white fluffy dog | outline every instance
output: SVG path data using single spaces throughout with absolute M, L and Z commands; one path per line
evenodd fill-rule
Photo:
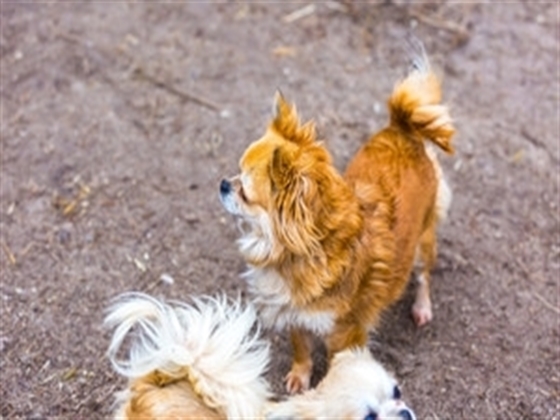
M 367 348 L 346 350 L 336 354 L 333 358 L 326 376 L 315 389 L 311 389 L 300 395 L 290 397 L 285 401 L 270 406 L 266 416 L 267 420 L 304 419 L 328 419 L 347 420 L 351 419 L 376 420 L 394 419 L 405 420 L 415 420 L 415 415 L 401 399 L 401 392 L 396 381 L 378 362 L 374 360 Z
M 244 307 L 237 301 L 229 301 L 224 297 L 194 299 L 192 306 L 181 303 L 166 303 L 141 293 L 128 293 L 118 297 L 110 308 L 104 323 L 114 330 L 108 353 L 115 370 L 129 379 L 128 388 L 117 395 L 115 418 L 128 420 L 164 418 L 183 419 L 265 419 L 270 420 L 293 419 L 342 419 L 377 420 L 388 419 L 415 420 L 414 413 L 400 400 L 400 391 L 395 380 L 371 355 L 367 349 L 344 350 L 334 356 L 326 376 L 316 388 L 280 402 L 274 402 L 264 375 L 269 362 L 269 344 L 260 338 L 255 311 L 251 305 Z M 129 340 L 129 356 L 123 360 L 119 358 L 120 348 Z

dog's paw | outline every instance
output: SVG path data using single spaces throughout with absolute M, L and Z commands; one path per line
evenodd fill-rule
M 297 394 L 309 389 L 310 379 L 310 371 L 306 372 L 301 369 L 292 368 L 292 369 L 287 375 L 285 379 L 286 387 L 287 392 L 292 395 Z
M 417 327 L 421 327 L 425 325 L 431 321 L 433 317 L 431 306 L 430 302 L 416 302 L 412 308 L 412 316 L 415 323 Z

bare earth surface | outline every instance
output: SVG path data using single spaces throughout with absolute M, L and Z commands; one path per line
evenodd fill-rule
M 38 3 L 2 1 L 1 16 L 0 280 L 0 415 L 4 418 L 107 418 L 110 414 L 113 393 L 125 384 L 112 372 L 105 355 L 110 333 L 101 324 L 109 299 L 124 291 L 141 290 L 161 297 L 188 300 L 190 296 L 224 291 L 233 296 L 246 289 L 240 275 L 245 267 L 235 245 L 236 227 L 217 199 L 220 178 L 234 174 L 243 149 L 264 131 L 276 87 L 297 104 L 304 118 L 314 118 L 339 168 L 343 168 L 365 137 L 387 121 L 385 102 L 394 82 L 407 70 L 402 40 L 411 29 L 423 42 L 444 79 L 444 91 L 458 128 L 455 156 L 440 159 L 455 193 L 449 219 L 440 229 L 440 255 L 433 283 L 434 322 L 416 330 L 409 315 L 412 287 L 371 338 L 371 350 L 401 381 L 405 398 L 422 419 L 551 419 L 560 417 L 560 331 L 559 94 L 560 90 L 559 9 L 558 3 L 371 5 L 336 2 L 316 4 L 149 4 L 137 2 Z M 291 358 L 285 334 L 269 334 L 275 351 L 268 377 L 279 393 Z M 316 381 L 324 372 L 324 352 L 319 348 Z

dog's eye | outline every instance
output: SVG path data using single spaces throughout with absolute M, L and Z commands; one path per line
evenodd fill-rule
M 400 389 L 396 384 L 393 389 L 393 399 L 401 399 L 401 391 Z
M 376 412 L 370 411 L 364 418 L 363 420 L 377 420 L 378 417 Z

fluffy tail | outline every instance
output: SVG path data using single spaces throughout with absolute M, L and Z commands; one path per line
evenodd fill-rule
M 140 378 L 157 370 L 177 380 L 187 377 L 207 405 L 225 413 L 228 418 L 249 418 L 257 416 L 269 394 L 267 384 L 263 376 L 269 360 L 269 345 L 258 338 L 258 331 L 254 330 L 256 315 L 251 306 L 243 309 L 238 301 L 231 303 L 225 297 L 196 299 L 191 306 L 180 303 L 170 305 L 141 293 L 129 293 L 119 296 L 109 310 L 104 324 L 115 329 L 108 353 L 115 370 L 127 378 Z M 136 333 L 130 337 L 131 345 L 128 359 L 122 360 L 118 358 L 119 350 L 132 330 Z
M 412 61 L 412 70 L 406 78 L 395 86 L 394 90 L 389 100 L 389 108 L 391 120 L 391 124 L 407 132 L 413 132 L 419 134 L 422 138 L 430 140 L 448 153 L 453 153 L 451 139 L 455 131 L 447 106 L 441 105 L 441 89 L 440 82 L 432 70 L 422 43 L 416 39 L 411 39 L 409 43 Z

